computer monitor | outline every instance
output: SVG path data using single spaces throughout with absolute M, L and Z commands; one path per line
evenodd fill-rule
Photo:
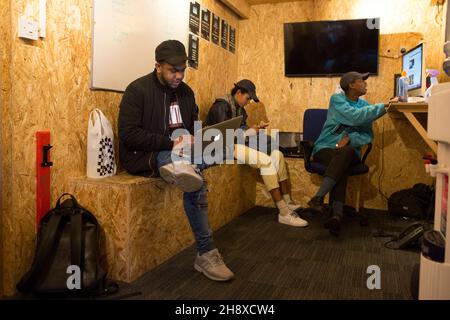
M 410 96 L 422 96 L 423 92 L 422 88 L 424 83 L 424 75 L 423 52 L 423 44 L 419 44 L 419 45 L 410 50 L 402 56 L 402 70 L 406 71 L 409 79 L 408 94 Z

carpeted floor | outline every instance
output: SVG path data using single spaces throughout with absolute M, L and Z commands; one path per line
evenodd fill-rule
M 306 228 L 295 228 L 277 223 L 277 211 L 272 208 L 256 207 L 214 233 L 214 239 L 223 256 L 226 263 L 235 274 L 235 279 L 227 283 L 213 282 L 193 269 L 195 254 L 194 245 L 188 248 L 140 278 L 132 284 L 122 284 L 119 293 L 109 298 L 134 299 L 279 299 L 289 300 L 310 299 L 412 299 L 410 285 L 413 266 L 420 261 L 419 249 L 399 250 L 386 249 L 383 245 L 388 239 L 371 236 L 375 230 L 398 232 L 412 221 L 389 217 L 385 212 L 366 210 L 370 225 L 363 228 L 355 217 L 346 217 L 340 237 L 332 237 L 323 226 L 324 217 L 308 212 L 301 213 L 311 224 Z M 369 290 L 366 283 L 369 276 L 366 269 L 372 265 L 380 266 L 381 273 L 381 289 Z

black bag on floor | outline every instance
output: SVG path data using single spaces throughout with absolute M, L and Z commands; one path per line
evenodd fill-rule
M 50 210 L 43 218 L 40 223 L 35 254 L 31 269 L 25 274 L 16 287 L 20 292 L 41 295 L 72 296 L 93 296 L 112 293 L 116 292 L 118 288 L 117 284 L 106 280 L 106 274 L 99 264 L 99 239 L 100 227 L 95 217 L 87 210 L 79 205 L 74 196 L 64 193 L 57 201 L 55 208 Z M 67 195 L 71 197 L 61 203 L 61 199 Z
M 417 183 L 412 188 L 398 191 L 393 193 L 388 200 L 388 207 L 389 213 L 396 216 L 420 219 L 432 219 L 434 215 L 434 199 L 435 193 L 433 188 L 423 183 Z

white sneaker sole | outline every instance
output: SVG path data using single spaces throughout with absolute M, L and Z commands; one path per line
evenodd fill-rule
M 194 269 L 199 272 L 206 276 L 208 278 L 215 281 L 224 282 L 228 281 L 234 278 L 234 275 L 233 275 L 228 278 L 221 278 L 210 275 L 207 271 L 200 266 L 196 264 L 194 264 Z
M 279 216 L 278 218 L 278 222 L 282 224 L 283 224 L 295 227 L 306 227 L 310 224 L 307 221 L 302 219 L 302 221 L 297 222 L 293 223 L 289 220 L 285 220 L 281 217 L 283 216 Z
M 194 192 L 199 190 L 203 185 L 203 179 L 199 176 L 195 176 L 191 174 L 184 172 L 175 173 L 174 169 L 164 166 L 160 168 L 159 172 L 162 179 L 168 183 L 176 186 L 185 192 Z

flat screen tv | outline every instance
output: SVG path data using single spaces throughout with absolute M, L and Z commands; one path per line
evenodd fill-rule
M 289 77 L 312 77 L 339 76 L 349 71 L 366 72 L 373 74 L 378 74 L 379 25 L 379 18 L 368 19 L 290 23 L 284 24 L 285 73 Z

